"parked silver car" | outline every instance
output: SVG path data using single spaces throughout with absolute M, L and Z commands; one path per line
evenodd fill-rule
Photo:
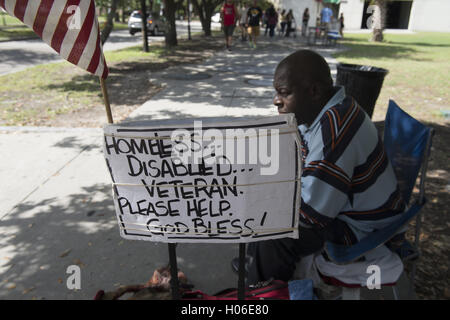
M 147 29 L 150 33 L 150 34 L 154 36 L 160 33 L 164 33 L 166 29 L 166 21 L 164 17 L 158 17 L 150 15 L 147 18 Z M 132 12 L 128 21 L 128 26 L 130 34 L 133 35 L 137 32 L 142 31 L 142 17 L 141 12 L 136 10 Z

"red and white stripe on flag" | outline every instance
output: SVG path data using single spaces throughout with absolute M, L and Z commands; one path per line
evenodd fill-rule
M 95 10 L 95 5 L 94 0 L 0 0 L 0 7 L 4 8 L 10 15 L 14 16 L 33 29 L 38 36 L 60 54 L 61 57 L 93 74 L 106 78 L 108 74 L 108 70 L 102 49 L 100 38 L 99 26 Z

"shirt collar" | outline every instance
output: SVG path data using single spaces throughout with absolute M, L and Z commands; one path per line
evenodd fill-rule
M 345 98 L 345 88 L 342 86 L 336 86 L 337 90 L 335 94 L 333 96 L 326 104 L 322 109 L 318 115 L 310 126 L 308 126 L 304 124 L 298 126 L 299 130 L 303 133 L 305 133 L 309 131 L 317 125 L 325 112 L 332 107 L 338 104 L 342 103 L 342 102 Z

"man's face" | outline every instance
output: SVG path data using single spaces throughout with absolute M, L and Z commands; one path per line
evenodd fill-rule
M 279 114 L 290 113 L 294 113 L 298 124 L 308 123 L 310 110 L 308 110 L 309 100 L 306 87 L 305 89 L 300 82 L 296 83 L 289 74 L 286 67 L 283 67 L 276 70 L 273 84 L 276 91 L 276 94 L 274 98 L 273 103 L 278 109 Z

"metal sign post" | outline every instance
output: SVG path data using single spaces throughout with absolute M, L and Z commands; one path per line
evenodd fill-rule
M 171 276 L 170 285 L 171 285 L 172 297 L 173 300 L 180 300 L 179 284 L 178 279 L 178 272 L 176 256 L 176 243 L 168 243 L 169 256 L 169 260 Z M 238 300 L 245 300 L 245 269 L 246 243 L 239 243 L 239 259 L 238 282 Z
M 238 279 L 238 300 L 245 300 L 245 258 L 246 244 L 244 243 L 240 243 L 239 246 L 239 258 Z
M 170 243 L 168 244 L 169 256 L 169 260 L 171 276 L 170 285 L 171 285 L 172 297 L 173 300 L 179 300 L 180 298 L 179 286 L 178 277 L 178 272 L 176 256 L 176 243 Z
M 191 8 L 190 0 L 188 0 L 187 4 L 187 8 L 188 14 L 187 13 L 188 19 L 188 39 L 191 40 L 192 40 L 191 36 L 191 32 L 190 19 L 191 10 L 190 6 Z

